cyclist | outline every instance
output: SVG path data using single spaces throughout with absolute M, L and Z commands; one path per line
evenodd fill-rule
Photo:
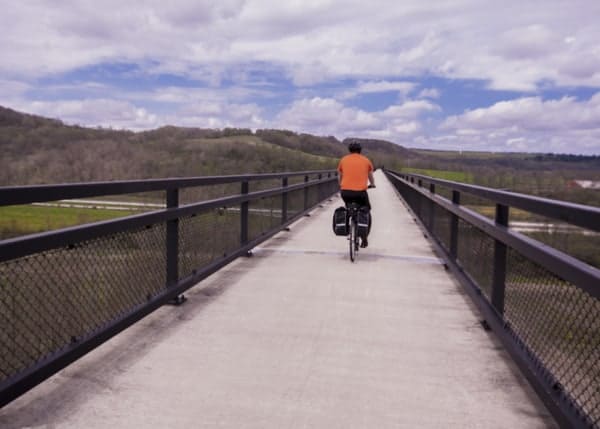
M 367 207 L 370 212 L 371 207 L 367 192 L 367 187 L 375 187 L 373 175 L 374 170 L 373 165 L 369 159 L 361 154 L 362 148 L 361 144 L 356 141 L 351 141 L 348 146 L 349 154 L 343 157 L 338 164 L 338 179 L 340 186 L 341 196 L 347 206 L 354 201 L 362 207 Z M 367 236 L 363 236 L 361 242 L 361 247 L 367 247 L 368 243 Z M 369 216 L 369 232 L 371 227 L 371 216 Z

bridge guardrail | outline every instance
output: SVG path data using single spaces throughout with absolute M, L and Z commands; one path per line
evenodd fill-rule
M 0 241 L 0 394 L 0 408 L 85 354 L 166 303 L 179 301 L 184 291 L 292 223 L 320 202 L 338 191 L 336 171 L 327 170 L 284 173 L 52 185 L 0 188 L 0 206 L 152 191 L 165 191 L 166 209 Z M 240 184 L 239 193 L 220 198 L 180 205 L 179 189 L 227 183 Z M 270 183 L 276 180 L 281 182 L 279 187 L 252 191 L 250 183 Z
M 484 316 L 487 323 L 497 335 L 537 392 L 562 427 L 600 428 L 600 270 L 545 244 L 512 230 L 509 226 L 509 208 L 513 207 L 566 222 L 595 231 L 600 231 L 600 209 L 596 208 L 486 188 L 419 175 L 385 171 L 386 175 L 414 214 L 415 218 L 433 239 L 433 244 L 445 257 L 448 267 L 461 282 Z M 493 221 L 461 205 L 461 194 L 468 194 L 491 201 L 496 207 Z M 438 195 L 441 187 L 452 199 Z

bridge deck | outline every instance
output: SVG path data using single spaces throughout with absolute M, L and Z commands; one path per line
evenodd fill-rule
M 360 251 L 358 263 L 349 263 L 346 240 L 332 235 L 330 220 L 333 208 L 341 202 L 336 198 L 258 248 L 254 257 L 238 260 L 188 292 L 188 302 L 180 307 L 164 307 L 0 411 L 0 426 L 7 428 L 29 426 L 105 428 L 161 427 L 346 428 L 420 428 L 429 427 L 482 428 L 531 428 L 554 427 L 552 420 L 490 334 L 481 328 L 478 314 L 440 262 L 385 178 L 378 174 L 378 188 L 370 192 L 375 217 L 369 248 Z

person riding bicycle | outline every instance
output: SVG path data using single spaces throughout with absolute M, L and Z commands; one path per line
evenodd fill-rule
M 341 196 L 346 206 L 353 202 L 357 203 L 362 207 L 366 207 L 370 211 L 371 207 L 367 192 L 367 187 L 375 187 L 375 182 L 373 176 L 374 167 L 370 160 L 366 157 L 361 155 L 362 147 L 360 143 L 356 141 L 352 141 L 348 146 L 349 154 L 343 157 L 339 162 L 337 170 Z M 368 243 L 367 236 L 363 236 L 361 243 L 361 247 L 367 247 Z M 369 232 L 371 225 L 371 216 L 369 216 Z

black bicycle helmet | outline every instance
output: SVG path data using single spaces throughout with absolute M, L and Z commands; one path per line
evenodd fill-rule
M 362 148 L 361 144 L 357 141 L 353 141 L 349 143 L 348 148 L 351 153 L 360 153 L 362 149 Z

